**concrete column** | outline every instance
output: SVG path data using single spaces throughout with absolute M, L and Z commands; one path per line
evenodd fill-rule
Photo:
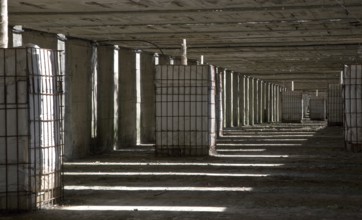
M 223 135 L 223 125 L 224 121 L 223 109 L 223 89 L 224 91 L 223 84 L 223 70 L 220 68 L 216 68 L 216 111 L 217 133 L 218 137 L 224 136 Z
M 245 103 L 246 103 L 245 108 L 245 117 L 246 125 L 250 125 L 250 77 L 248 76 L 244 79 L 246 79 L 245 96 L 245 100 L 246 98 Z
M 275 105 L 276 101 L 275 96 L 275 85 L 273 84 L 271 84 L 271 122 L 275 122 Z
M 262 84 L 263 90 L 263 123 L 266 123 L 267 121 L 267 96 L 268 98 L 267 93 L 267 82 L 263 82 L 263 86 Z
M 255 92 L 254 88 L 255 86 L 255 82 L 254 78 L 250 78 L 250 83 L 249 92 L 250 90 L 249 99 L 249 118 L 250 116 L 249 123 L 250 125 L 254 125 L 255 121 L 255 117 L 254 119 L 255 113 L 255 109 L 254 102 L 255 104 L 254 95 Z
M 264 98 L 264 94 L 263 96 L 264 92 L 263 88 L 264 82 L 261 80 L 260 79 L 259 86 L 259 123 L 263 123 L 264 119 L 263 120 L 264 110 L 264 104 L 263 106 L 264 100 L 263 100 Z
M 97 84 L 98 88 L 97 110 L 98 108 L 97 133 L 97 143 L 96 147 L 97 151 L 106 151 L 108 152 L 113 150 L 114 142 L 114 90 L 114 46 L 98 46 L 98 80 Z
M 255 79 L 255 92 L 254 96 L 255 104 L 254 102 L 255 112 L 254 110 L 255 114 L 254 116 L 255 118 L 255 123 L 258 124 L 260 123 L 260 119 L 259 118 L 260 114 L 259 109 L 260 111 L 259 104 L 259 87 L 260 81 L 259 79 Z
M 226 84 L 227 79 L 226 75 L 226 71 L 225 69 L 221 72 L 222 76 L 223 90 L 223 104 L 222 102 L 223 106 L 223 128 L 227 127 L 226 119 L 227 117 L 227 107 L 226 109 L 227 103 L 227 82 Z
M 245 93 L 245 86 L 246 80 L 245 75 L 243 75 L 239 74 L 239 107 L 240 121 L 240 125 L 244 126 L 245 124 L 246 126 L 246 120 L 245 109 L 246 104 Z
M 8 0 L 1 0 L 0 3 L 0 22 L 1 26 L 0 33 L 0 48 L 8 48 Z
M 38 45 L 39 47 L 43 48 L 56 50 L 57 48 L 57 36 L 56 34 L 52 34 L 41 32 L 26 30 L 25 30 L 22 35 L 23 41 L 23 45 L 32 44 Z
M 278 108 L 278 94 L 277 85 L 274 85 L 274 122 L 277 122 Z
M 141 143 L 146 144 L 155 144 L 155 101 L 154 83 L 155 67 L 154 55 L 150 53 L 142 52 L 141 55 L 141 128 L 140 126 L 141 132 Z
M 226 76 L 226 104 L 225 108 L 226 112 L 226 127 L 232 127 L 233 123 L 232 124 L 233 118 L 233 81 L 232 74 L 229 70 L 225 72 Z
M 118 148 L 135 146 L 137 141 L 136 106 L 137 99 L 136 94 L 136 58 L 135 51 L 127 49 L 121 48 L 119 50 L 119 109 L 119 122 L 118 126 L 119 130 L 119 141 Z
M 277 85 L 277 112 L 276 121 L 279 122 L 280 122 L 280 108 L 281 110 L 280 105 L 280 97 L 281 89 L 279 85 Z
M 240 118 L 239 107 L 239 80 L 238 73 L 234 72 L 232 72 L 233 90 L 233 123 L 233 127 L 239 127 Z
M 66 83 L 65 104 L 65 138 L 64 159 L 69 160 L 83 157 L 87 155 L 90 150 L 91 136 L 91 91 L 92 83 L 91 85 L 92 61 L 91 63 L 92 55 L 92 46 L 89 41 L 75 40 L 67 40 L 66 43 Z M 48 43 L 52 42 L 52 39 L 47 42 Z
M 267 121 L 269 124 L 272 120 L 271 121 L 272 117 L 272 108 L 271 103 L 272 105 L 271 99 L 272 101 L 271 88 L 271 83 L 268 83 L 267 86 Z
M 17 25 L 13 27 L 12 26 L 11 33 L 9 36 L 9 42 L 10 42 L 12 47 L 21 47 L 23 45 L 22 32 L 23 34 L 22 26 L 18 25 Z

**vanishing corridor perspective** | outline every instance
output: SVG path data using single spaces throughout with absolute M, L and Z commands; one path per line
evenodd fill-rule
M 281 0 L 275 1 L 253 0 L 59 0 L 0 0 L 0 219 L 68 219 L 336 219 L 362 219 L 362 65 L 362 2 L 358 0 Z

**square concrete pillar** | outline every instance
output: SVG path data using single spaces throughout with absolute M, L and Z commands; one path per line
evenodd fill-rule
M 245 117 L 246 115 L 245 119 L 246 125 L 250 125 L 250 95 L 251 94 L 250 89 L 250 81 L 251 81 L 249 76 L 248 76 L 244 79 L 246 80 L 245 95 L 245 100 L 246 98 L 245 104 L 246 102 L 245 109 Z
M 223 83 L 223 104 L 222 102 L 223 106 L 223 128 L 226 128 L 227 126 L 226 120 L 227 116 L 227 106 L 226 108 L 227 104 L 227 82 L 226 84 L 227 79 L 226 75 L 226 71 L 225 69 L 221 72 L 222 76 L 223 80 L 222 79 Z
M 240 121 L 240 125 L 244 126 L 245 124 L 246 126 L 246 116 L 247 118 L 246 111 L 246 76 L 244 75 L 239 74 L 239 109 Z
M 232 126 L 235 127 L 239 127 L 240 118 L 239 105 L 239 78 L 238 73 L 234 72 L 232 72 L 233 90 L 233 111 L 233 119 Z
M 255 91 L 255 80 L 254 78 L 250 78 L 249 91 L 250 91 L 249 96 L 249 123 L 251 126 L 254 125 L 255 121 L 255 117 L 254 119 L 255 113 L 255 107 L 254 103 L 255 103 L 254 97 Z
M 269 83 L 267 83 L 267 98 L 266 102 L 267 108 L 266 107 L 267 111 L 267 122 L 269 123 L 271 122 L 272 114 L 271 115 L 272 111 L 272 99 L 271 88 L 271 84 Z
M 259 124 L 260 122 L 259 115 L 260 117 L 259 109 L 260 111 L 259 106 L 259 85 L 260 81 L 259 79 L 255 79 L 255 81 L 254 85 L 255 83 L 254 87 L 255 85 L 254 92 L 255 90 L 254 95 L 254 112 L 255 124 Z
M 118 93 L 119 101 L 119 117 L 118 115 L 119 120 L 118 129 L 119 127 L 118 137 L 119 141 L 118 146 L 119 148 L 136 146 L 137 138 L 137 123 L 136 104 L 137 100 L 136 77 L 136 56 L 135 51 L 130 49 L 120 48 L 119 51 L 119 95 Z
M 226 97 L 225 95 L 226 103 L 225 109 L 226 117 L 226 127 L 230 128 L 231 126 L 232 128 L 233 114 L 233 80 L 232 73 L 231 71 L 227 71 L 225 72 L 226 82 L 226 88 L 225 86 L 226 92 Z
M 224 91 L 223 84 L 223 72 L 224 72 L 222 68 L 216 68 L 215 72 L 216 74 L 216 117 L 217 133 L 218 137 L 224 136 L 223 135 L 223 131 L 224 121 L 223 116 L 224 118 L 223 107 L 223 89 Z
M 268 91 L 267 82 L 263 82 L 263 87 L 262 85 L 263 89 L 263 121 L 264 123 L 268 122 L 268 112 L 267 107 L 268 107 L 267 103 L 268 97 Z
M 141 55 L 141 88 L 141 119 L 140 117 L 141 124 L 140 128 L 141 136 L 141 144 L 155 144 L 155 98 L 154 87 L 155 65 L 154 54 L 150 53 L 142 52 Z
M 92 65 L 92 54 L 93 52 L 91 43 L 87 41 L 77 40 L 66 40 L 66 78 L 65 111 L 65 128 L 66 132 L 65 138 L 64 159 L 69 160 L 87 156 L 90 151 L 91 137 L 91 118 L 92 108 L 91 103 L 92 85 L 91 81 Z
M 259 82 L 259 94 L 258 92 L 259 98 L 259 123 L 263 123 L 264 119 L 263 117 L 264 113 L 264 108 L 263 104 L 264 102 L 263 98 L 264 100 L 264 96 L 263 93 L 264 95 L 263 86 L 264 83 L 261 79 Z
M 95 147 L 97 151 L 104 151 L 108 152 L 113 150 L 114 142 L 114 96 L 115 98 L 114 89 L 114 52 L 115 48 L 112 46 L 99 46 L 97 52 L 98 50 L 98 80 L 97 84 L 98 88 L 97 90 L 98 92 L 97 107 L 98 111 L 97 124 L 97 143 Z

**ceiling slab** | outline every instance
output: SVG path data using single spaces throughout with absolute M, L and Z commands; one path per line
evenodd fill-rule
M 21 0 L 10 0 L 9 5 L 9 19 L 11 25 L 22 25 L 26 28 L 55 33 L 62 33 L 70 36 L 103 42 L 160 53 L 160 48 L 165 53 L 172 56 L 179 56 L 182 39 L 187 38 L 189 58 L 198 59 L 202 54 L 208 63 L 275 82 L 284 82 L 295 78 L 297 89 L 313 90 L 327 88 L 326 84 L 338 82 L 340 72 L 345 64 L 361 62 L 362 58 L 362 2 L 358 0 L 315 0 L 311 1 L 299 0 L 139 0 L 36 0 L 29 1 Z

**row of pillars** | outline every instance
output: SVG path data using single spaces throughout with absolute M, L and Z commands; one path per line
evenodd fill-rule
M 225 128 L 245 126 L 249 125 L 252 126 L 256 124 L 279 122 L 281 121 L 281 93 L 284 89 L 281 86 L 239 73 L 226 70 L 218 70 L 218 78 L 222 83 L 223 90 L 222 93 L 222 99 L 223 119 L 222 123 Z

